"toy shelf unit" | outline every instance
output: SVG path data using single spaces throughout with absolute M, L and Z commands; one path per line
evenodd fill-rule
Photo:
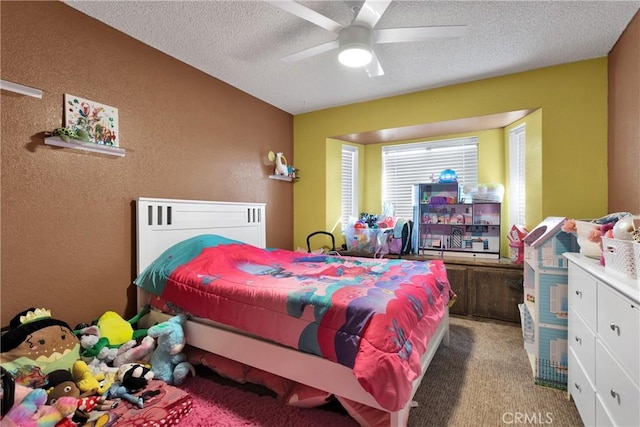
M 519 306 L 523 331 L 524 346 L 529 358 L 535 383 L 541 385 L 562 389 L 567 388 L 568 346 L 567 338 L 568 318 L 568 264 L 562 253 L 580 251 L 576 238 L 572 233 L 563 232 L 561 228 L 566 218 L 562 217 L 547 217 L 524 238 L 524 263 L 523 267 L 524 303 Z
M 433 183 L 415 184 L 413 189 L 414 225 L 414 253 L 445 257 L 499 259 L 500 255 L 500 235 L 501 203 L 462 203 L 460 187 L 458 183 L 443 184 Z

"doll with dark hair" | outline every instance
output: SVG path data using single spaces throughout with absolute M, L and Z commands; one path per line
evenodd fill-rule
M 11 321 L 9 331 L 2 335 L 0 347 L 0 364 L 14 376 L 16 383 L 30 386 L 32 382 L 28 377 L 34 372 L 41 371 L 44 375 L 58 369 L 70 370 L 74 362 L 80 358 L 80 342 L 66 322 L 52 318 L 50 310 L 30 308 L 15 316 Z

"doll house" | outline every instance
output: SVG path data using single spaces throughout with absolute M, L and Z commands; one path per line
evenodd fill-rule
M 570 233 L 563 232 L 561 228 L 566 218 L 562 217 L 548 217 L 524 237 L 524 303 L 520 308 L 526 349 L 531 365 L 535 382 L 539 384 L 566 389 L 567 379 L 567 361 L 568 353 L 567 338 L 568 316 L 568 264 L 562 253 L 569 252 L 578 252 L 579 248 L 575 236 Z

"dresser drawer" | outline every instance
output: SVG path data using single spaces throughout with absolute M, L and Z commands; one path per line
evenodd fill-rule
M 596 414 L 595 422 L 596 420 L 595 426 L 600 427 L 616 427 L 606 411 L 603 405 L 601 400 L 602 396 L 596 395 L 596 406 L 595 410 Z
M 624 426 L 640 426 L 640 390 L 625 373 L 622 368 L 613 358 L 607 349 L 606 349 L 599 340 L 596 345 L 596 358 L 598 361 L 598 368 L 596 372 L 596 383 L 598 392 L 598 396 L 607 412 L 615 425 Z
M 607 411 L 602 404 L 601 400 L 602 396 L 596 394 L 596 422 L 594 427 L 616 427 L 616 426 L 611 419 L 607 413 Z
M 568 363 L 568 381 L 567 388 L 574 401 L 576 406 L 585 426 L 592 426 L 596 425 L 595 400 L 595 392 L 592 385 L 585 374 L 581 366 L 577 361 L 574 352 L 570 348 Z
M 571 306 L 569 310 L 568 329 L 568 346 L 575 354 L 590 381 L 595 384 L 595 342 L 596 340 L 594 332 L 587 326 L 583 318 L 574 311 Z
M 596 279 L 591 276 L 571 261 L 568 268 L 569 280 L 568 302 L 571 307 L 582 316 L 588 326 L 595 331 L 597 326 L 596 319 L 596 301 L 597 283 Z
M 640 343 L 640 311 L 618 295 L 605 284 L 598 283 L 598 334 L 629 374 L 636 384 L 640 384 L 640 365 L 639 361 Z

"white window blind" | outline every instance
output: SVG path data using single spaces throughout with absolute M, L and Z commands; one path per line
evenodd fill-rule
M 525 178 L 525 149 L 526 127 L 524 124 L 511 130 L 509 140 L 509 199 L 510 221 L 514 224 L 525 226 L 526 224 L 525 209 L 526 205 Z
M 461 185 L 477 186 L 478 180 L 478 146 L 477 137 L 470 137 L 446 140 L 385 146 L 382 150 L 383 176 L 383 202 L 392 204 L 395 216 L 411 219 L 413 215 L 412 200 L 412 184 L 429 182 L 432 177 L 437 180 L 441 172 L 446 169 L 451 169 L 455 171 Z
M 357 178 L 358 174 L 358 166 L 357 162 L 358 156 L 358 152 L 355 147 L 347 145 L 342 145 L 342 161 L 341 165 L 342 177 L 342 213 L 341 218 L 343 231 L 349 223 L 350 217 L 358 217 L 358 194 L 357 190 L 358 184 Z

